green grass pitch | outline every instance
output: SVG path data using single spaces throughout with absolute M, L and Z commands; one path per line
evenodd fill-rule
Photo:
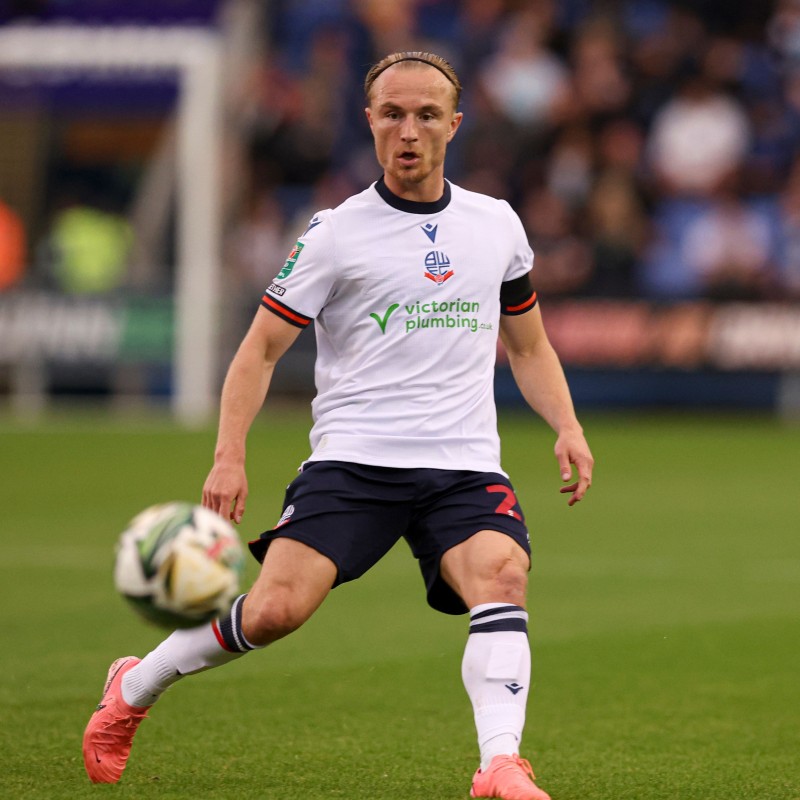
M 403 544 L 361 581 L 336 590 L 308 625 L 288 639 L 222 669 L 191 678 L 170 689 L 143 725 L 121 784 L 92 787 L 84 775 L 80 751 L 81 731 L 99 696 L 109 661 L 120 655 L 145 654 L 163 634 L 139 621 L 114 593 L 110 576 L 114 540 L 130 516 L 156 501 L 197 499 L 213 453 L 214 431 L 181 432 L 165 421 L 116 421 L 68 415 L 28 429 L 0 419 L 2 646 L 0 650 L 0 798 L 87 798 L 285 800 L 456 800 L 466 798 L 477 757 L 470 708 L 459 677 L 467 621 L 427 610 L 416 565 Z M 525 509 L 535 546 L 530 596 L 533 681 L 523 751 L 554 800 L 797 800 L 800 796 L 800 429 L 760 417 L 645 417 L 593 416 L 584 420 L 597 460 L 595 484 L 585 502 L 567 509 L 552 451 L 553 435 L 533 417 L 503 416 L 504 459 Z M 307 415 L 268 409 L 251 434 L 249 458 L 250 502 L 241 530 L 244 540 L 275 524 L 283 490 L 306 451 Z

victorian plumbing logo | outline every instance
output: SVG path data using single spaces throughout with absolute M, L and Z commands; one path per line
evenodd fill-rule
M 492 323 L 480 323 L 477 316 L 480 310 L 480 303 L 459 298 L 455 300 L 423 302 L 419 300 L 406 304 L 392 303 L 382 315 L 374 312 L 369 315 L 378 325 L 382 334 L 386 334 L 388 321 L 399 309 L 401 314 L 406 313 L 403 322 L 404 333 L 430 328 L 439 329 L 461 329 L 473 332 L 492 329 Z

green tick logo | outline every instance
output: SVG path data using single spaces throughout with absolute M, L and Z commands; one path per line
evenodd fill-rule
M 385 334 L 386 325 L 391 314 L 399 308 L 399 304 L 393 304 L 388 307 L 383 317 L 381 317 L 375 313 L 371 313 L 370 317 L 374 319 L 378 324 L 381 330 L 382 334 Z

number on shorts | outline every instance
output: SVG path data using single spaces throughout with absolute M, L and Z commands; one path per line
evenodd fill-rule
M 495 510 L 496 513 L 512 517 L 521 521 L 522 517 L 514 508 L 517 503 L 517 499 L 513 491 L 510 487 L 500 484 L 486 486 L 487 492 L 504 494 L 504 498 L 500 503 Z

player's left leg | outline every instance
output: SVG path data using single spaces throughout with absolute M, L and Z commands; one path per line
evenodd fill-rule
M 499 798 L 503 800 L 549 800 L 548 795 L 533 783 L 533 773 L 528 762 L 519 757 L 519 747 L 525 720 L 531 664 L 525 605 L 530 556 L 510 535 L 485 529 L 445 552 L 440 563 L 441 576 L 462 599 L 470 612 L 470 631 L 462 665 L 463 680 L 473 706 L 482 763 L 473 780 L 471 796 Z
M 470 612 L 470 628 L 462 665 L 464 684 L 473 704 L 481 754 L 481 766 L 486 769 L 495 755 L 517 753 L 524 725 L 530 677 L 530 651 L 527 633 L 526 591 L 529 562 L 527 553 L 508 535 L 494 531 L 482 531 L 444 553 L 441 560 L 441 575 L 463 600 Z

